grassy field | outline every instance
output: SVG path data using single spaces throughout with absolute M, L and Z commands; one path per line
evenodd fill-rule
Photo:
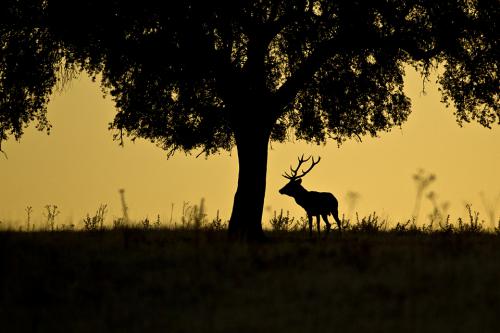
M 333 231 L 327 239 L 310 239 L 305 232 L 268 232 L 269 241 L 263 244 L 247 244 L 228 241 L 224 231 L 121 228 L 113 230 L 88 231 L 0 232 L 0 316 L 2 332 L 364 332 L 500 332 L 500 238 L 499 234 L 480 232 L 460 232 L 380 231 L 368 232 L 353 228 L 341 234 Z

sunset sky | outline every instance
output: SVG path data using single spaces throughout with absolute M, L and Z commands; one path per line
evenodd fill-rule
M 82 74 L 65 87 L 64 91 L 54 94 L 48 108 L 48 115 L 53 127 L 50 137 L 31 126 L 19 142 L 11 139 L 2 145 L 8 157 L 0 155 L 0 221 L 5 225 L 25 222 L 26 206 L 33 206 L 32 222 L 39 225 L 43 224 L 44 205 L 56 204 L 62 213 L 55 219 L 57 224 L 81 224 L 82 218 L 88 213 L 93 214 L 100 204 L 108 204 L 107 224 L 122 214 L 118 189 L 124 188 L 130 219 L 137 220 L 147 217 L 153 221 L 159 213 L 162 223 L 169 222 L 172 213 L 174 221 L 179 219 L 184 201 L 195 205 L 204 197 L 209 220 L 219 211 L 222 219 L 229 219 L 236 185 L 238 165 L 235 151 L 208 157 L 178 153 L 168 160 L 165 152 L 145 140 L 127 141 L 123 149 L 112 138 L 112 133 L 106 128 L 116 112 L 109 96 L 104 98 L 99 85 Z M 452 219 L 466 216 L 465 203 L 470 203 L 490 227 L 485 207 L 496 204 L 496 221 L 500 215 L 500 133 L 498 125 L 492 129 L 486 129 L 474 123 L 458 127 L 451 108 L 444 108 L 433 76 L 422 94 L 422 78 L 412 70 L 407 69 L 406 92 L 412 100 L 413 113 L 402 128 L 395 128 L 389 133 L 381 133 L 379 138 L 363 138 L 363 142 L 350 141 L 339 147 L 332 141 L 320 146 L 299 142 L 270 145 L 264 220 L 264 227 L 274 211 L 282 209 L 297 217 L 303 216 L 305 212 L 289 197 L 280 195 L 278 191 L 287 181 L 281 176 L 301 154 L 321 156 L 321 161 L 303 180 L 304 187 L 311 190 L 332 192 L 339 200 L 340 215 L 351 215 L 347 193 L 354 192 L 360 195 L 354 209 L 362 216 L 374 211 L 392 223 L 410 218 L 415 204 L 416 185 L 412 177 L 419 168 L 436 175 L 436 180 L 427 190 L 436 192 L 438 202 L 449 202 Z M 433 205 L 427 198 L 423 200 L 420 222 L 426 222 Z

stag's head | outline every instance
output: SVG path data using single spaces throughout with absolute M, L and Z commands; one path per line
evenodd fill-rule
M 298 193 L 304 189 L 301 184 L 302 180 L 301 178 L 305 176 L 309 172 L 313 169 L 314 166 L 320 162 L 320 158 L 319 156 L 316 162 L 312 157 L 312 162 L 310 167 L 306 171 L 302 170 L 300 174 L 298 174 L 300 168 L 303 163 L 309 161 L 311 158 L 311 156 L 306 159 L 305 160 L 303 155 L 298 158 L 298 164 L 295 169 L 290 166 L 290 174 L 285 172 L 282 176 L 289 180 L 289 181 L 284 187 L 279 190 L 279 193 L 291 196 L 291 197 L 295 197 L 297 193 Z

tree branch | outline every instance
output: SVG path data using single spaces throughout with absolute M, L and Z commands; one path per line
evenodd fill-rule
M 272 21 L 267 24 L 265 30 L 267 35 L 274 36 L 278 34 L 283 28 L 295 21 L 300 21 L 305 20 L 306 16 L 305 13 L 309 11 L 311 6 L 311 2 L 309 2 L 309 6 L 307 6 L 307 1 L 303 0 L 302 6 L 298 6 L 296 10 L 290 12 L 286 11 L 283 15 Z
M 274 96 L 277 104 L 283 107 L 290 102 L 307 81 L 311 79 L 314 74 L 320 67 L 323 62 L 329 57 L 338 52 L 340 48 L 336 47 L 337 40 L 333 39 L 326 41 L 316 48 L 310 56 L 304 60 L 301 66 L 286 81 L 276 92 Z
M 274 98 L 277 104 L 283 107 L 291 101 L 304 85 L 308 82 L 327 59 L 341 52 L 348 53 L 346 52 L 361 50 L 377 50 L 382 49 L 391 52 L 396 52 L 401 51 L 405 52 L 414 60 L 428 60 L 436 57 L 441 53 L 441 49 L 437 46 L 427 50 L 420 49 L 410 34 L 403 34 L 396 36 L 382 37 L 376 34 L 365 33 L 364 36 L 349 36 L 348 34 L 330 39 L 323 42 L 315 49 L 311 55 L 304 60 L 300 66 L 284 84 L 274 93 Z

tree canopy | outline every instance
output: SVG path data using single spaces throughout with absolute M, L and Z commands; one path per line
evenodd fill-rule
M 411 112 L 411 103 L 403 91 L 405 65 L 415 66 L 425 77 L 439 65 L 444 69 L 438 78 L 444 102 L 454 106 L 458 123 L 476 121 L 486 127 L 500 123 L 498 67 L 499 63 L 498 26 L 500 20 L 498 0 L 338 0 L 267 0 L 213 1 L 189 0 L 170 2 L 152 1 L 106 1 L 86 0 L 79 2 L 76 14 L 72 3 L 61 0 L 8 0 L 0 4 L 0 142 L 11 135 L 19 139 L 26 124 L 36 120 L 40 129 L 50 129 L 46 114 L 47 103 L 56 84 L 69 75 L 82 70 L 102 79 L 102 85 L 115 101 L 117 113 L 111 127 L 121 139 L 123 134 L 150 140 L 169 152 L 199 149 L 208 154 L 237 147 L 240 164 L 239 184 L 231 221 L 244 218 L 234 216 L 236 210 L 257 211 L 250 219 L 260 220 L 265 188 L 265 170 L 268 140 L 284 141 L 291 137 L 320 143 L 332 138 L 340 143 L 349 138 L 376 134 L 402 124 Z M 259 189 L 246 185 L 252 177 L 259 178 Z M 259 196 L 258 203 L 239 206 L 238 201 L 253 202 L 252 196 Z M 255 222 L 241 222 L 259 229 Z M 256 176 L 247 175 L 257 168 Z

